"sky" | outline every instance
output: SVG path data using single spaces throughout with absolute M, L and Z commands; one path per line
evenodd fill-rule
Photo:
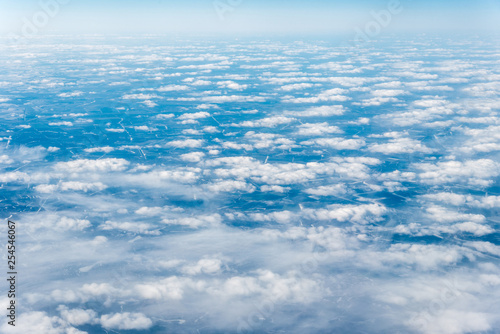
M 209 0 L 168 1 L 164 0 L 134 1 L 125 1 L 111 0 L 106 1 L 54 0 L 24 1 L 2 0 L 0 4 L 0 32 L 4 34 L 10 33 L 19 34 L 26 26 L 39 20 L 40 33 L 207 33 L 227 34 L 268 33 L 322 33 L 353 32 L 356 28 L 365 29 L 375 18 L 374 13 L 386 12 L 393 1 L 388 0 L 362 1 L 331 1 L 317 0 L 313 1 Z M 497 18 L 500 14 L 500 2 L 491 0 L 467 1 L 425 1 L 394 0 L 400 10 L 391 14 L 383 28 L 386 32 L 399 31 L 494 31 L 500 28 Z M 44 8 L 57 2 L 59 8 L 52 13 Z M 44 11 L 49 13 L 49 19 L 44 21 Z

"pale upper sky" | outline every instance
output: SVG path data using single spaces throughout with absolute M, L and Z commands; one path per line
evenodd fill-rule
M 381 31 L 460 31 L 481 30 L 500 31 L 500 1 L 496 0 L 440 0 L 383 0 L 353 0 L 349 1 L 325 0 L 167 0 L 25 0 L 0 0 L 0 32 L 19 34 L 24 30 L 31 31 L 27 26 L 34 23 L 38 34 L 57 32 L 62 33 L 183 33 L 215 33 L 219 34 L 266 33 L 319 33 L 352 32 L 357 28 L 364 29 L 376 20 L 373 13 L 387 12 L 393 2 L 401 10 L 391 14 L 390 18 L 382 15 L 384 26 Z M 59 8 L 54 9 L 53 3 L 59 3 Z M 44 9 L 43 4 L 52 4 Z

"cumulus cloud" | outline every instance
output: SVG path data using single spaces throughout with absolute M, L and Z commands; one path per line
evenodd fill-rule
M 10 164 L 14 161 L 11 159 L 10 159 L 8 155 L 0 155 L 0 163 L 3 164 L 8 165 L 6 164 Z
M 343 94 L 347 92 L 345 89 L 337 88 L 332 89 L 326 90 L 319 94 L 315 96 L 311 97 L 287 97 L 283 98 L 283 102 L 288 103 L 313 103 L 341 101 L 346 101 L 351 99 Z
M 41 215 L 30 217 L 29 229 L 33 231 L 44 230 L 42 229 L 61 232 L 70 231 L 81 231 L 90 227 L 91 227 L 91 223 L 89 220 L 69 217 L 56 214 L 47 214 L 45 215 Z
M 357 150 L 366 145 L 364 139 L 355 139 L 333 138 L 319 138 L 317 139 L 301 142 L 302 145 L 314 145 L 327 147 L 332 148 L 338 150 Z
M 225 95 L 223 96 L 209 96 L 203 97 L 202 96 L 201 101 L 205 102 L 214 103 L 219 103 L 240 102 L 265 102 L 267 98 L 260 96 L 251 96 L 229 95 Z
M 99 227 L 103 230 L 117 230 L 127 232 L 137 233 L 144 234 L 159 234 L 159 232 L 152 229 L 155 227 L 150 224 L 138 222 L 123 222 L 107 221 Z
M 73 126 L 73 123 L 68 121 L 62 121 L 60 122 L 49 122 L 48 124 L 51 126 L 69 126 L 69 127 Z
M 216 83 L 220 88 L 225 88 L 229 89 L 236 90 L 240 91 L 248 88 L 248 85 L 244 84 L 239 84 L 233 81 L 227 80 L 229 81 L 220 81 Z
M 137 313 L 123 312 L 125 313 L 120 313 L 101 315 L 100 322 L 103 327 L 107 329 L 130 330 L 146 330 L 153 326 L 153 321 L 141 313 Z
M 338 105 L 334 105 L 332 106 L 326 106 L 312 107 L 302 111 L 286 111 L 285 114 L 300 117 L 320 117 L 339 116 L 344 114 L 345 110 L 344 106 Z
M 359 223 L 364 223 L 380 221 L 382 216 L 387 212 L 387 209 L 383 206 L 379 204 L 368 204 L 364 205 L 349 205 L 345 206 L 337 205 L 331 205 L 324 209 L 303 209 L 304 215 L 308 218 L 316 220 L 336 220 L 340 222 L 345 222 L 347 221 Z
M 182 91 L 189 90 L 189 87 L 184 85 L 166 85 L 168 86 L 163 86 L 157 89 L 160 92 L 165 92 L 178 91 Z
M 468 153 L 488 152 L 499 151 L 500 149 L 500 126 L 493 125 L 483 129 L 473 129 L 465 128 L 462 130 L 465 135 L 469 137 L 463 145 L 458 150 Z M 497 120 L 487 119 L 486 122 L 489 123 L 494 122 Z
M 429 184 L 462 183 L 466 183 L 477 186 L 488 186 L 493 182 L 492 178 L 497 177 L 500 173 L 500 164 L 490 159 L 481 159 L 477 160 L 470 160 L 462 162 L 453 160 L 449 161 L 442 161 L 435 164 L 427 163 L 418 163 L 413 165 L 420 171 L 419 176 L 420 180 L 424 183 Z
M 222 217 L 218 214 L 214 214 L 210 215 L 202 215 L 191 217 L 186 217 L 174 219 L 165 219 L 162 221 L 164 224 L 175 225 L 180 225 L 187 226 L 193 228 L 197 228 L 205 226 L 207 227 L 212 226 L 218 226 L 222 221 Z
M 299 84 L 295 84 L 285 85 L 281 87 L 280 86 L 280 90 L 286 91 L 301 90 L 313 87 L 314 85 L 310 83 L 297 83 Z
M 189 120 L 200 119 L 210 117 L 210 114 L 207 112 L 199 112 L 195 113 L 185 113 L 179 116 L 178 119 L 183 120 Z
M 70 323 L 56 316 L 49 316 L 46 312 L 33 311 L 31 312 L 21 313 L 18 317 L 15 327 L 9 325 L 5 321 L 1 328 L 3 333 L 19 333 L 20 330 L 24 333 L 39 333 L 62 334 L 85 334 L 88 332 L 81 331 L 72 326 Z
M 432 153 L 433 150 L 424 145 L 419 141 L 414 139 L 408 138 L 395 138 L 386 143 L 381 144 L 375 143 L 369 146 L 368 149 L 373 152 L 377 152 L 387 154 L 410 153 L 417 153 L 415 152 L 424 153 Z
M 421 197 L 427 200 L 441 202 L 447 204 L 457 206 L 461 206 L 465 205 L 471 207 L 490 209 L 500 207 L 500 196 L 478 196 L 459 194 L 448 192 L 439 192 L 441 193 L 426 194 Z
M 336 185 L 322 186 L 315 188 L 306 189 L 304 192 L 311 195 L 320 196 L 336 196 L 343 195 L 347 193 L 347 189 L 345 185 L 346 184 L 334 184 Z
M 330 126 L 328 123 L 325 122 L 321 123 L 307 123 L 299 125 L 297 134 L 299 135 L 312 136 L 321 136 L 326 134 L 337 133 L 343 133 L 343 132 L 339 127 L 335 126 Z
M 203 273 L 208 274 L 213 274 L 218 272 L 221 270 L 222 262 L 220 259 L 210 259 L 209 258 L 200 260 L 195 264 L 193 265 L 186 265 L 180 270 L 184 273 L 188 275 L 195 275 Z
M 202 152 L 193 152 L 189 153 L 181 155 L 181 159 L 185 161 L 194 162 L 200 162 L 203 158 L 206 155 Z
M 84 92 L 79 91 L 75 91 L 73 92 L 69 92 L 58 94 L 59 97 L 65 97 L 63 98 L 74 97 L 78 97 L 84 94 L 82 93 Z
M 57 191 L 81 191 L 85 192 L 92 191 L 101 191 L 107 188 L 107 186 L 100 182 L 88 183 L 76 181 L 69 181 L 65 182 L 61 182 L 56 185 L 42 184 L 35 187 L 35 190 L 42 193 L 51 193 Z
M 254 192 L 256 188 L 252 185 L 242 181 L 234 180 L 225 180 L 206 185 L 206 186 L 209 191 L 218 192 L 230 192 L 239 191 L 250 192 L 248 193 Z
M 183 140 L 175 140 L 169 142 L 165 145 L 177 148 L 198 148 L 203 146 L 204 141 L 200 139 L 187 139 Z
M 279 125 L 282 125 L 291 123 L 296 120 L 293 118 L 286 117 L 282 116 L 274 116 L 254 121 L 244 121 L 240 123 L 236 124 L 232 124 L 232 126 L 239 127 L 275 127 Z
M 90 153 L 94 153 L 98 152 L 109 153 L 115 150 L 113 149 L 115 148 L 108 146 L 104 146 L 106 147 L 97 147 L 84 149 L 85 152 Z
M 123 99 L 130 100 L 147 100 L 160 98 L 158 95 L 154 94 L 145 94 L 142 93 L 138 94 L 127 94 L 122 97 Z
M 61 318 L 68 322 L 70 324 L 75 326 L 79 326 L 85 324 L 91 324 L 97 321 L 97 313 L 90 309 L 70 309 L 63 305 L 59 305 L 58 309 L 61 315 Z
M 157 129 L 150 127 L 146 125 L 141 125 L 143 126 L 134 126 L 134 130 L 139 131 L 157 131 Z

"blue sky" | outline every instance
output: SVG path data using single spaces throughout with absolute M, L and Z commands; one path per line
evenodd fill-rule
M 351 32 L 357 27 L 363 27 L 369 22 L 373 20 L 372 11 L 379 12 L 387 9 L 390 1 L 326 1 L 322 0 L 305 1 L 217 0 L 168 1 L 163 0 L 135 1 L 64 1 L 68 4 L 60 5 L 60 10 L 43 28 L 43 32 L 108 32 L 113 33 L 128 32 L 155 32 L 160 33 L 181 32 L 196 33 L 200 32 L 231 33 L 316 33 Z M 469 1 L 416 1 L 400 0 L 402 11 L 392 17 L 385 31 L 490 30 L 498 30 L 499 26 L 497 18 L 500 14 L 500 2 L 491 0 Z M 17 32 L 25 24 L 24 17 L 33 22 L 33 16 L 41 10 L 41 3 L 55 1 L 51 0 L 37 1 L 31 0 L 22 2 L 9 0 L 0 5 L 3 9 L 0 14 L 0 32 Z

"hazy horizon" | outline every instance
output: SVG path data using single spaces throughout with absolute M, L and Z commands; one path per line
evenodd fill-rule
M 472 3 L 465 1 L 442 1 L 438 3 L 427 1 L 414 2 L 402 0 L 390 1 L 352 1 L 348 4 L 337 1 L 275 1 L 271 3 L 262 1 L 226 0 L 204 1 L 108 1 L 104 3 L 96 1 L 41 0 L 20 3 L 13 1 L 4 1 L 0 15 L 0 35 L 19 34 L 36 30 L 36 34 L 90 34 L 94 33 L 111 34 L 155 33 L 166 34 L 176 34 L 180 33 L 197 34 L 243 35 L 254 34 L 319 34 L 352 33 L 359 29 L 364 30 L 373 21 L 379 23 L 383 33 L 396 32 L 462 32 L 475 31 L 480 32 L 499 31 L 500 25 L 497 19 L 500 15 L 500 3 L 493 1 L 479 1 Z M 390 7 L 396 9 L 391 12 Z

